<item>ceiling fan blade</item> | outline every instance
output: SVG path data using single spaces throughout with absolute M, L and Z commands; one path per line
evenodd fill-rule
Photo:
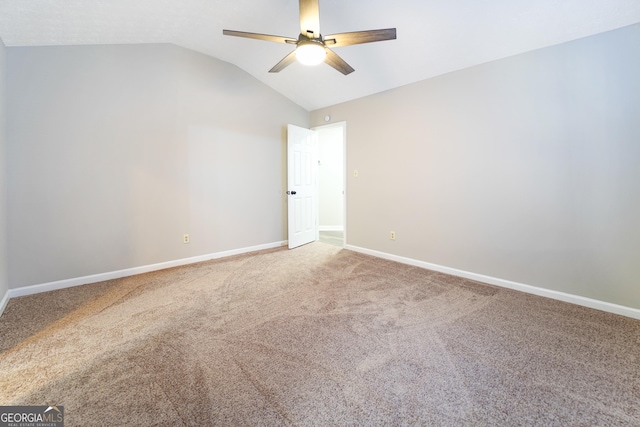
M 324 37 L 324 41 L 327 46 L 334 47 L 339 47 L 388 40 L 392 40 L 396 39 L 396 28 L 390 28 L 388 29 L 384 29 L 363 31 L 342 33 L 329 35 Z
M 270 70 L 268 71 L 271 73 L 275 73 L 279 72 L 286 67 L 295 61 L 296 57 L 296 51 L 294 50 L 286 56 L 277 64 Z
M 326 48 L 326 57 L 324 62 L 326 63 L 335 69 L 341 72 L 342 74 L 347 75 L 354 71 L 355 71 L 350 65 L 346 63 L 343 59 L 330 49 Z
M 229 36 L 241 37 L 280 43 L 296 44 L 298 40 L 287 37 L 246 32 L 230 30 L 223 30 L 223 34 Z
M 300 21 L 301 33 L 302 34 L 311 38 L 316 38 L 320 37 L 319 10 L 319 0 L 299 0 Z

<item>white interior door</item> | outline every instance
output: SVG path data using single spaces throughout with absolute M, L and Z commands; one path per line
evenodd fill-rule
M 293 125 L 288 125 L 288 155 L 287 159 L 288 167 L 288 197 L 288 244 L 290 249 L 315 241 L 317 234 L 317 222 L 316 215 L 317 207 L 315 154 L 317 137 L 314 131 Z

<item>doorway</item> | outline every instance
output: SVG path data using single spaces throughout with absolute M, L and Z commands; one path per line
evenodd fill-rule
M 317 145 L 318 167 L 317 171 L 318 193 L 318 240 L 324 243 L 344 247 L 346 243 L 346 184 L 345 180 L 346 162 L 346 121 L 314 128 L 317 134 Z

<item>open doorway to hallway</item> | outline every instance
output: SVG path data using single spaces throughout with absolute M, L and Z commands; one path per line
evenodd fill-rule
M 345 192 L 346 148 L 346 122 L 337 123 L 314 128 L 317 133 L 318 173 L 318 222 L 319 238 L 321 242 L 343 247 L 346 243 L 346 201 Z

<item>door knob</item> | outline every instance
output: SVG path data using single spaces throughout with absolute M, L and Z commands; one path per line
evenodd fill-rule
M 289 195 L 294 195 L 298 193 L 295 191 L 287 191 L 288 196 Z

